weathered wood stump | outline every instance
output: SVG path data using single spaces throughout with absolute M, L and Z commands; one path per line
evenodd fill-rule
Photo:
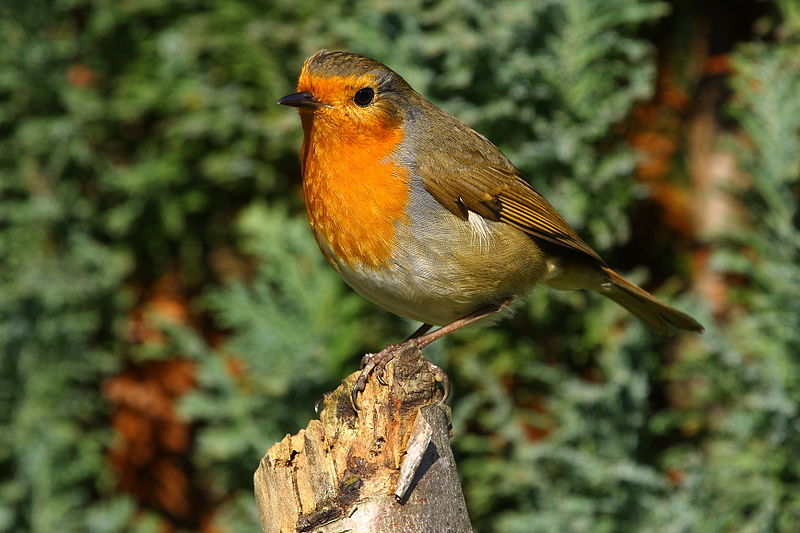
M 350 532 L 359 533 L 467 533 L 472 532 L 449 441 L 450 409 L 439 402 L 440 388 L 421 352 L 417 350 L 397 358 L 387 365 L 383 385 L 373 377 L 359 398 L 359 411 L 354 410 L 349 394 L 358 373 L 351 375 L 333 392 L 326 397 L 319 420 L 312 420 L 307 428 L 294 435 L 288 435 L 265 454 L 254 476 L 255 491 L 263 532 L 268 533 L 292 533 L 299 532 L 332 533 Z

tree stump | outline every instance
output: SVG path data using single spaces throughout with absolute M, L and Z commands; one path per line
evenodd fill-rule
M 397 533 L 472 533 L 449 441 L 450 433 L 450 410 L 440 402 L 441 390 L 420 350 L 396 357 L 386 368 L 383 386 L 373 375 L 359 398 L 359 411 L 354 410 L 349 394 L 358 373 L 351 375 L 333 392 L 326 396 L 319 420 L 312 420 L 306 428 L 295 435 L 288 435 L 267 452 L 254 475 L 255 491 L 262 528 L 265 533 L 311 532 L 316 533 Z

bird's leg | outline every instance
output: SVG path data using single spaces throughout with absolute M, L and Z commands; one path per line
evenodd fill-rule
M 502 310 L 512 301 L 512 298 L 508 298 L 497 304 L 493 304 L 485 306 L 476 311 L 462 317 L 433 331 L 412 339 L 416 343 L 417 347 L 421 349 L 446 335 Z
M 406 342 L 410 340 L 415 339 L 423 335 L 429 331 L 434 325 L 424 323 L 403 341 Z M 360 367 L 362 370 L 366 367 L 370 360 L 374 358 L 377 354 L 368 353 L 363 356 L 360 363 Z M 385 385 L 385 382 L 379 377 L 380 382 Z
M 408 337 L 404 340 L 406 341 L 417 338 L 427 333 L 434 325 L 424 323 Z
M 370 375 L 374 372 L 379 382 L 384 385 L 383 374 L 386 364 L 397 356 L 406 354 L 417 349 L 421 349 L 446 335 L 480 320 L 505 308 L 511 300 L 511 297 L 500 303 L 485 306 L 431 332 L 427 332 L 432 326 L 425 323 L 405 341 L 399 344 L 391 344 L 376 354 L 366 354 L 362 360 L 362 369 L 351 392 L 351 397 L 354 407 L 358 410 L 357 397 L 358 393 L 364 391 Z M 450 389 L 449 379 L 444 371 L 436 365 L 429 363 L 429 368 L 439 382 L 443 383 L 444 395 L 442 401 L 446 400 L 449 395 Z

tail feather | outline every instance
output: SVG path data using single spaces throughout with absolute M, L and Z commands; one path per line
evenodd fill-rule
M 603 267 L 603 271 L 608 277 L 609 284 L 605 284 L 599 292 L 617 303 L 642 320 L 647 326 L 660 333 L 665 334 L 673 333 L 677 330 L 683 330 L 699 332 L 704 332 L 704 327 L 690 316 L 667 305 L 639 287 L 628 281 L 611 269 Z

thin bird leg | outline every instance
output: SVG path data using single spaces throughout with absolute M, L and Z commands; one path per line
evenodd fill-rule
M 418 338 L 428 332 L 434 325 L 428 324 L 422 324 L 418 329 L 413 332 L 410 336 L 405 339 L 405 341 Z
M 510 303 L 511 297 L 498 304 L 493 304 L 485 306 L 429 333 L 425 333 L 433 326 L 424 323 L 409 339 L 402 343 L 389 345 L 379 352 L 374 354 L 366 354 L 362 360 L 362 369 L 351 392 L 351 399 L 354 407 L 358 409 L 357 394 L 364 391 L 370 375 L 374 372 L 379 382 L 384 385 L 383 374 L 386 364 L 396 357 L 424 347 L 452 332 L 462 328 L 500 311 Z M 450 392 L 450 384 L 446 373 L 439 367 L 429 362 L 430 370 L 443 385 L 444 393 L 442 401 L 446 400 Z
M 406 342 L 410 340 L 415 339 L 423 335 L 429 331 L 434 325 L 424 323 L 402 342 Z M 363 356 L 360 363 L 360 368 L 364 369 L 371 359 L 373 359 L 377 354 L 368 353 Z M 383 380 L 379 378 L 382 384 L 387 385 Z
M 511 299 L 509 298 L 498 304 L 493 304 L 485 306 L 478 310 L 441 327 L 431 332 L 413 339 L 419 349 L 421 349 L 446 335 L 502 310 L 510 303 Z

